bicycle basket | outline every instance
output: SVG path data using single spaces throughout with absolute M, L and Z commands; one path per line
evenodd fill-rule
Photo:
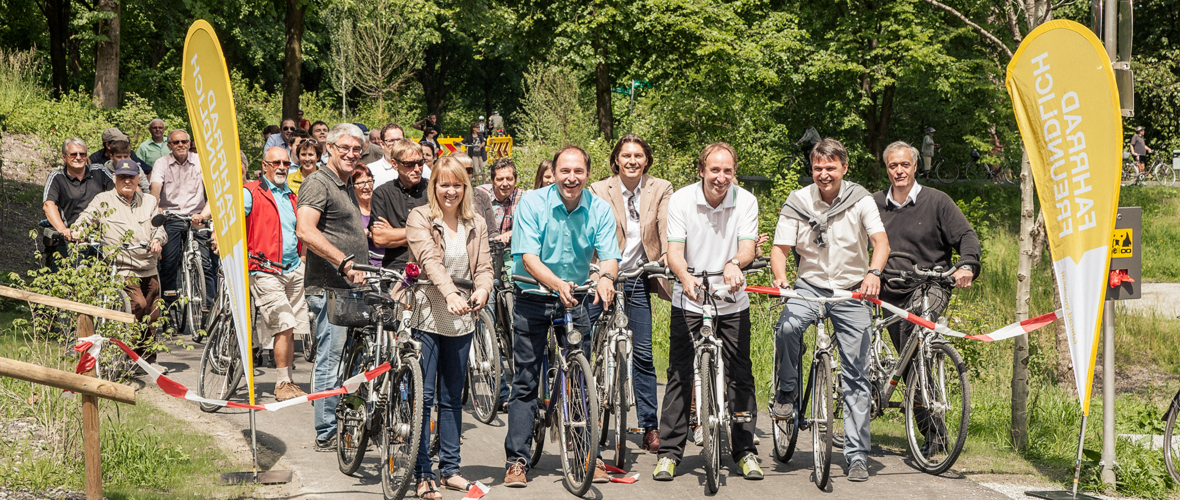
M 364 303 L 365 291 L 357 290 L 326 288 L 325 294 L 328 322 L 333 325 L 344 327 L 362 327 L 369 324 L 369 307 Z

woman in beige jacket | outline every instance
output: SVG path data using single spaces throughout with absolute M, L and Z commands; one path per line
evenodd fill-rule
M 422 422 L 430 422 L 430 410 L 438 399 L 439 465 L 443 487 L 466 492 L 473 484 L 460 475 L 460 438 L 462 407 L 462 394 L 477 311 L 487 303 L 493 283 L 491 259 L 488 245 L 486 221 L 474 212 L 472 187 L 464 166 L 456 158 L 444 157 L 436 161 L 427 191 L 429 203 L 411 211 L 406 223 L 406 234 L 413 261 L 418 263 L 432 285 L 419 288 L 409 300 L 416 306 L 414 336 L 421 344 L 421 366 L 423 375 L 424 413 Z M 418 497 L 427 500 L 440 498 L 429 452 L 431 438 L 429 425 L 423 425 L 415 472 L 418 481 Z M 474 290 L 469 293 L 455 285 L 455 280 L 474 281 Z

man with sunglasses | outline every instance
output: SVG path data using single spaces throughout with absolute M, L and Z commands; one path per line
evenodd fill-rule
M 287 151 L 290 158 L 291 152 L 291 145 L 293 132 L 298 128 L 294 119 L 287 118 L 282 121 L 279 134 L 273 134 L 268 137 L 264 146 L 263 151 L 267 151 L 274 147 L 280 147 Z
M 113 178 L 105 174 L 102 165 L 92 165 L 88 160 L 86 143 L 78 138 L 70 138 L 63 142 L 62 150 L 63 168 L 50 173 L 46 181 L 42 206 L 46 219 L 42 224 L 47 230 L 43 236 L 45 243 L 45 265 L 56 271 L 55 253 L 63 257 L 67 256 L 68 248 L 65 241 L 74 241 L 74 236 L 70 227 L 89 204 L 96 195 L 114 188 Z
M 148 167 L 142 174 L 146 176 L 151 174 L 151 168 L 159 158 L 166 156 L 169 152 L 164 135 L 166 128 L 165 122 L 157 117 L 148 123 L 148 129 L 151 137 L 139 145 L 134 153 L 142 160 L 142 166 Z
M 277 147 L 266 150 L 262 164 L 264 178 L 244 184 L 244 193 L 248 255 L 259 256 L 284 268 L 277 268 L 255 260 L 249 262 L 250 294 L 258 310 L 258 325 L 261 338 L 268 340 L 273 336 L 273 353 L 277 376 L 274 392 L 276 400 L 283 401 L 307 394 L 291 378 L 294 350 L 293 332 L 297 329 L 302 333 L 308 332 L 307 307 L 304 297 L 304 269 L 300 257 L 302 246 L 296 235 L 296 195 L 287 184 L 287 175 L 292 165 L 286 152 Z
M 404 131 L 400 125 L 393 123 L 388 123 L 380 130 L 378 143 L 382 147 L 383 157 L 366 164 L 371 171 L 374 182 L 373 190 L 398 177 L 398 171 L 391 162 L 392 158 L 392 149 L 396 141 L 404 139 Z M 430 175 L 430 167 L 427 163 L 423 169 L 423 178 L 428 179 Z
M 196 154 L 191 152 L 191 138 L 184 130 L 176 129 L 169 134 L 168 143 L 171 154 L 157 160 L 150 178 L 151 195 L 158 199 L 160 212 L 168 211 L 192 217 L 192 225 L 196 228 L 204 227 L 212 214 L 207 201 L 203 182 L 202 167 Z M 180 298 L 176 289 L 179 265 L 188 224 L 181 220 L 171 219 L 164 224 L 167 240 L 160 257 L 160 285 L 166 303 L 170 304 Z M 200 244 L 206 291 L 204 308 L 208 308 L 212 303 L 217 291 L 213 255 L 208 236 L 193 235 Z
M 405 231 L 406 221 L 412 209 L 428 204 L 427 191 L 427 183 L 423 182 L 424 159 L 419 145 L 409 140 L 402 139 L 393 141 L 388 147 L 389 157 L 396 170 L 396 178 L 375 189 L 372 197 L 370 227 L 373 237 L 374 244 L 387 249 L 383 257 L 382 266 L 389 269 L 402 269 L 409 260 L 409 249 Z

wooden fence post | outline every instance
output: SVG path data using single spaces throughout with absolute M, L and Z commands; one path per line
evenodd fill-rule
M 99 500 L 103 498 L 102 489 L 100 437 L 100 422 L 98 410 L 98 397 L 88 394 L 81 394 L 83 423 L 84 464 L 86 483 L 86 495 L 88 500 Z M 79 338 L 89 337 L 94 334 L 94 322 L 91 316 L 79 313 L 77 331 Z M 91 377 L 97 377 L 93 368 L 82 374 Z

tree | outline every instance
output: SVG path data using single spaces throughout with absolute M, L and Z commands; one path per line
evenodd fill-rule
M 303 59 L 302 48 L 302 40 L 304 33 L 304 16 L 309 0 L 286 0 L 284 59 L 282 86 L 282 118 L 297 118 L 299 107 L 299 97 L 301 90 L 301 79 Z
M 68 87 L 67 63 L 69 42 L 72 34 L 70 27 L 72 4 L 71 0 L 43 0 L 38 3 L 38 7 L 46 18 L 48 27 L 50 42 L 50 56 L 54 94 L 59 97 Z
M 95 74 L 93 95 L 96 106 L 108 109 L 116 108 L 119 104 L 120 29 L 120 5 L 118 0 L 98 0 L 97 4 L 98 10 L 101 16 L 96 29 L 96 43 Z
M 354 35 L 353 20 L 348 9 L 339 6 L 328 11 L 326 17 L 326 24 L 332 41 L 327 70 L 329 80 L 332 86 L 341 96 L 341 112 L 344 119 L 348 117 L 347 95 L 355 87 Z
M 437 40 L 437 35 L 425 25 L 431 12 L 425 2 L 418 0 L 375 0 L 358 5 L 358 16 L 354 22 L 355 64 L 356 85 L 377 102 L 379 115 L 385 116 L 385 99 L 388 94 L 395 94 L 407 85 L 422 65 L 426 48 L 433 41 Z

